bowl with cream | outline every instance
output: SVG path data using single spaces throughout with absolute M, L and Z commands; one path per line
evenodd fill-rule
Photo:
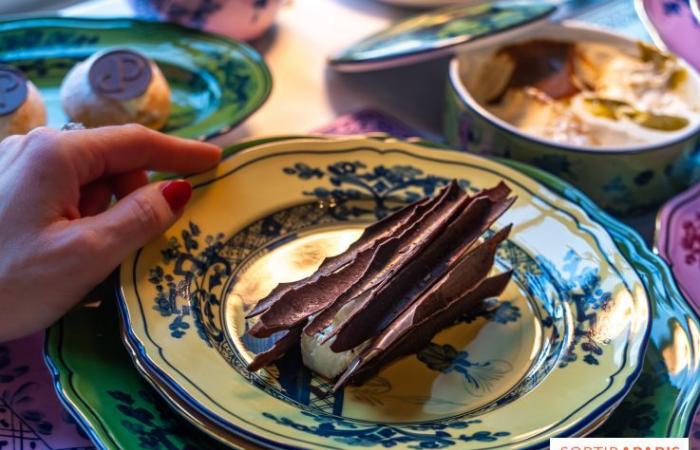
M 697 162 L 700 136 L 700 75 L 682 60 L 646 44 L 611 32 L 574 23 L 544 25 L 515 40 L 492 40 L 482 45 L 474 45 L 454 58 L 450 66 L 445 133 L 450 144 L 471 152 L 507 157 L 535 165 L 559 176 L 574 184 L 611 212 L 628 215 L 646 211 L 683 189 L 700 174 Z

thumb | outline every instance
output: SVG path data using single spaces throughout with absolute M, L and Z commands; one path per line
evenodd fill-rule
M 100 250 L 101 255 L 95 255 L 110 267 L 109 272 L 131 254 L 165 231 L 178 219 L 191 196 L 192 190 L 190 183 L 184 179 L 166 182 L 149 184 L 133 192 L 119 201 L 108 210 L 98 215 L 84 219 L 83 224 L 92 235 L 99 236 L 102 243 Z

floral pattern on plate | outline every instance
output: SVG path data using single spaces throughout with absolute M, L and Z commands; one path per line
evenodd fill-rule
M 697 48 L 700 41 L 700 19 L 694 16 L 690 3 L 697 0 L 636 0 L 637 10 L 644 24 L 657 45 L 667 49 L 683 58 L 700 71 L 700 53 Z
M 700 311 L 700 286 L 697 281 L 700 270 L 700 184 L 699 184 L 673 198 L 662 207 L 657 218 L 657 228 L 655 240 L 655 247 L 660 256 L 666 260 L 670 266 L 676 280 L 683 293 L 697 311 Z M 700 409 L 696 411 L 690 435 L 693 448 L 700 446 Z
M 88 383 L 68 383 L 69 378 L 100 379 L 108 376 L 118 382 L 120 397 L 139 399 L 144 395 L 161 404 L 157 409 L 160 413 L 138 414 L 150 422 L 156 429 L 174 429 L 169 424 L 182 422 L 175 412 L 166 406 L 131 365 L 126 352 L 118 341 L 118 326 L 115 308 L 108 303 L 100 307 L 88 309 L 90 317 L 72 313 L 51 329 L 47 339 L 48 360 L 52 362 L 60 387 L 59 394 L 75 416 L 88 418 L 90 428 L 106 430 L 117 444 L 111 445 L 109 440 L 99 441 L 103 447 L 113 450 L 134 446 L 125 424 L 133 420 L 114 407 L 115 398 L 104 391 L 98 397 Z M 693 405 L 693 394 L 678 388 L 695 384 L 695 377 L 691 371 L 683 382 L 671 375 L 656 342 L 652 339 L 646 353 L 643 372 L 625 399 L 604 425 L 595 432 L 593 436 L 676 436 L 685 434 L 688 413 L 679 412 L 689 409 L 680 399 L 688 399 Z M 381 113 L 368 111 L 341 117 L 337 121 L 341 127 L 327 126 L 321 131 L 332 134 L 342 134 L 344 130 L 351 130 L 351 134 L 404 129 L 400 123 Z M 673 334 L 669 318 L 687 314 L 682 303 L 675 303 L 656 296 L 657 304 L 668 305 L 668 314 L 663 314 L 654 321 L 665 354 L 678 353 L 667 346 L 669 341 L 664 337 Z M 453 367 L 457 370 L 461 363 L 448 365 L 454 354 L 447 349 L 437 352 L 430 346 L 424 353 L 423 360 L 437 369 Z M 499 308 L 488 308 L 486 319 L 506 323 L 517 319 L 520 311 L 503 303 Z M 369 402 L 380 402 L 388 387 L 379 381 L 368 386 L 363 392 Z M 662 277 L 666 270 L 655 261 L 649 276 L 658 285 L 670 285 Z M 676 348 L 697 351 L 692 340 L 673 339 Z M 656 260 L 654 256 L 642 257 L 644 244 L 640 242 L 638 257 L 634 258 L 636 267 L 647 266 L 641 261 Z M 565 189 L 565 184 L 557 185 L 551 175 L 539 179 L 554 189 Z M 621 233 L 615 238 L 623 247 L 634 240 L 632 235 Z M 180 424 L 177 429 L 192 433 L 202 439 L 201 433 Z M 250 142 L 245 145 L 232 147 L 231 154 L 249 146 L 265 142 Z M 160 448 L 157 438 L 148 449 Z M 375 128 L 376 123 L 386 124 L 388 128 Z M 208 440 L 205 448 L 214 448 L 214 443 Z M 533 171 L 530 176 L 542 176 L 541 172 Z M 382 116 L 367 122 L 362 118 Z M 137 405 L 143 409 L 145 404 L 138 399 Z M 655 313 L 663 312 L 665 308 L 656 308 Z M 579 203 L 583 198 L 570 197 Z M 87 344 L 98 341 L 97 346 Z
M 25 338 L 0 344 L 0 449 L 7 450 L 31 449 L 36 450 L 84 450 L 93 449 L 91 442 L 58 400 L 53 390 L 51 378 L 46 369 L 42 356 L 44 333 L 41 332 Z
M 180 412 L 201 414 L 221 429 L 265 445 L 302 447 L 367 445 L 377 433 L 398 446 L 482 448 L 482 435 L 502 446 L 545 445 L 551 435 L 571 435 L 588 430 L 624 396 L 641 369 L 641 352 L 647 331 L 648 305 L 642 282 L 606 232 L 575 206 L 521 174 L 495 162 L 460 153 L 430 150 L 392 140 L 343 139 L 339 140 L 298 140 L 264 145 L 229 158 L 214 172 L 195 177 L 193 202 L 181 220 L 166 236 L 146 247 L 122 266 L 120 277 L 121 305 L 127 319 L 127 340 L 144 370 L 190 405 Z M 453 346 L 457 354 L 442 352 L 453 368 L 445 371 L 437 359 L 409 357 L 385 369 L 381 375 L 393 386 L 380 405 L 362 402 L 351 387 L 328 397 L 328 385 L 297 363 L 251 374 L 244 368 L 252 353 L 265 349 L 265 342 L 255 348 L 247 338 L 244 311 L 268 288 L 308 272 L 342 242 L 350 244 L 364 224 L 412 199 L 429 194 L 454 176 L 473 191 L 506 179 L 520 199 L 502 220 L 517 223 L 510 245 L 503 248 L 498 268 L 513 267 L 517 274 L 502 301 L 517 301 L 521 316 L 511 323 L 463 324 L 437 335 L 435 343 L 444 349 Z M 510 372 L 491 382 L 491 392 L 475 391 L 476 365 L 488 362 Z M 556 408 L 548 408 L 533 416 L 521 413 L 575 382 L 578 394 Z M 545 237 L 558 232 L 569 237 L 565 246 L 556 246 Z M 235 192 L 236 215 L 214 205 L 231 204 L 230 192 Z M 465 372 L 472 377 L 471 392 L 465 388 Z M 413 373 L 410 381 L 400 374 Z M 484 345 L 497 340 L 504 345 Z M 532 428 L 542 432 L 533 437 Z

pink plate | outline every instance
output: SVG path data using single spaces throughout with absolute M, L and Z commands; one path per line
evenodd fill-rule
M 665 48 L 683 58 L 700 71 L 700 23 L 691 10 L 690 4 L 694 3 L 697 8 L 697 0 L 637 0 L 637 9 L 646 27 L 657 45 Z
M 697 311 L 700 311 L 700 285 L 697 281 L 700 274 L 700 184 L 699 184 L 668 201 L 660 210 L 657 220 L 656 250 L 670 265 L 677 282 L 683 293 Z
M 43 358 L 44 332 L 25 338 L 0 344 L 0 449 L 7 450 L 85 450 L 94 448 L 61 404 L 54 391 L 53 382 Z
M 700 275 L 700 184 L 698 184 L 668 201 L 660 210 L 657 218 L 655 248 L 659 255 L 668 263 L 681 290 L 690 303 L 696 310 L 700 312 L 700 284 L 697 279 Z M 700 408 L 695 414 L 690 434 L 691 448 L 700 448 Z

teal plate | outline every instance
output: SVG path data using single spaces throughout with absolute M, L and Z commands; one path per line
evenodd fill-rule
M 557 8 L 553 5 L 543 2 L 526 4 L 512 3 L 486 3 L 475 5 L 456 5 L 419 14 L 400 21 L 383 30 L 360 41 L 331 58 L 329 62 L 336 70 L 350 72 L 377 70 L 412 64 L 452 54 L 476 41 L 483 42 L 497 36 L 499 40 L 515 34 L 525 34 L 534 27 L 541 25 Z
M 569 200 L 578 204 L 593 218 L 606 226 L 618 246 L 639 272 L 653 301 L 653 326 L 642 374 L 630 393 L 603 427 L 594 434 L 602 436 L 686 436 L 698 392 L 693 379 L 697 376 L 698 321 L 678 293 L 665 265 L 648 251 L 636 233 L 608 217 L 581 194 L 563 182 L 538 170 L 506 161 Z M 120 345 L 116 331 L 118 327 L 113 304 L 74 312 L 50 330 L 47 340 L 47 358 L 55 375 L 59 394 L 75 415 L 90 429 L 112 436 L 112 441 L 101 441 L 104 448 L 185 448 L 193 443 L 199 448 L 211 448 L 202 436 L 186 427 L 178 427 L 180 417 L 166 408 L 157 408 L 158 414 L 146 415 L 146 433 L 155 435 L 155 445 L 132 446 L 134 440 L 126 441 L 135 425 L 140 430 L 139 420 L 134 418 L 130 408 L 120 407 L 124 399 L 134 402 L 134 406 L 143 407 L 143 397 L 156 404 L 162 404 L 149 386 L 128 363 L 130 357 Z M 75 381 L 80 380 L 111 379 L 110 385 L 117 386 L 120 394 L 116 397 L 110 393 L 110 386 L 97 387 L 92 383 Z M 158 442 L 164 429 L 180 436 L 173 447 Z
M 260 54 L 246 44 L 172 24 L 150 22 L 128 19 L 83 19 L 48 17 L 11 20 L 0 22 L 0 62 L 20 68 L 39 89 L 47 108 L 49 127 L 59 128 L 69 121 L 62 109 L 59 94 L 60 85 L 67 72 L 78 62 L 101 50 L 116 47 L 126 47 L 142 53 L 156 62 L 169 82 L 171 90 L 172 112 L 163 131 L 176 136 L 198 139 L 207 139 L 226 133 L 260 107 L 268 97 L 272 84 L 271 75 Z

